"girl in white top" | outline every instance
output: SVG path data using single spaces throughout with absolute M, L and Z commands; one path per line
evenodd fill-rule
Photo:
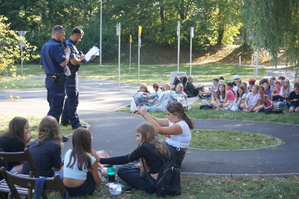
M 68 150 L 65 155 L 64 164 L 64 177 L 63 182 L 68 192 L 70 197 L 78 197 L 80 196 L 89 195 L 93 193 L 95 189 L 95 185 L 101 184 L 101 175 L 98 169 L 98 163 L 100 158 L 95 151 L 92 150 L 91 143 L 91 136 L 90 132 L 86 129 L 82 128 L 77 128 L 74 132 L 72 139 L 73 148 Z
M 285 99 L 287 99 L 292 91 L 293 91 L 293 87 L 288 79 L 285 79 L 282 84 L 282 86 L 279 94 Z
M 180 166 L 189 147 L 191 140 L 191 131 L 194 127 L 193 121 L 186 115 L 183 107 L 181 103 L 176 101 L 172 101 L 174 102 L 169 103 L 166 109 L 167 119 L 160 119 L 148 114 L 146 109 L 142 107 L 142 108 L 133 112 L 133 114 L 136 113 L 140 114 L 153 126 L 155 131 L 159 134 L 167 135 L 166 141 L 170 146 L 173 150 L 174 156 L 174 162 L 179 166 Z
M 246 92 L 244 87 L 242 86 L 240 86 L 237 91 L 237 93 L 234 103 L 238 103 L 240 104 L 244 102 L 246 98 Z
M 185 99 L 186 101 L 187 97 L 187 96 L 185 92 L 184 91 L 184 87 L 182 83 L 178 83 L 180 84 L 177 84 L 175 91 L 176 89 L 176 94 L 177 92 L 180 96 L 181 97 Z
M 245 110 L 248 110 L 250 112 L 258 112 L 258 111 L 263 109 L 264 107 L 265 106 L 260 104 L 261 99 L 261 95 L 258 93 L 259 87 L 258 85 L 253 85 L 252 90 L 252 92 L 249 92 L 247 95 L 244 103 L 240 105 L 240 109 L 241 108 Z

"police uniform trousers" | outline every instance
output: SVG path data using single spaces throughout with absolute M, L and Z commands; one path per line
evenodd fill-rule
M 62 124 L 71 124 L 73 128 L 77 128 L 80 123 L 79 117 L 77 113 L 77 109 L 79 102 L 79 96 L 78 81 L 78 77 L 77 72 L 76 74 L 68 76 L 67 78 L 66 89 L 66 93 L 67 97 L 66 98 L 62 115 Z
M 58 83 L 54 83 L 49 76 L 45 79 L 45 83 L 47 91 L 47 100 L 49 104 L 50 108 L 48 113 L 47 115 L 53 116 L 59 123 L 59 119 L 62 113 L 63 106 L 65 95 L 65 84 L 61 85 Z

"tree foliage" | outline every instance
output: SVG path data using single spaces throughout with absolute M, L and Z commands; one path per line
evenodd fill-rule
M 179 20 L 181 23 L 181 42 L 182 48 L 189 48 L 190 27 L 195 27 L 194 49 L 200 49 L 210 45 L 220 44 L 228 44 L 232 43 L 234 37 L 238 32 L 240 25 L 240 0 L 145 0 L 141 1 L 137 0 L 103 0 L 103 58 L 108 58 L 116 54 L 116 47 L 115 24 L 120 22 L 122 26 L 122 41 L 128 41 L 130 33 L 132 34 L 136 45 L 137 29 L 138 25 L 143 26 L 142 44 L 157 44 L 163 46 L 171 46 L 176 47 L 177 41 L 176 27 Z M 28 31 L 26 38 L 34 45 L 41 47 L 51 36 L 51 28 L 55 25 L 60 24 L 67 28 L 67 37 L 74 26 L 81 26 L 86 34 L 81 43 L 78 44 L 80 49 L 85 52 L 93 45 L 99 44 L 99 30 L 100 0 L 32 0 L 12 1 L 0 0 L 0 14 L 6 16 L 13 30 L 24 30 Z
M 15 76 L 16 74 L 15 75 L 16 68 L 14 64 L 20 61 L 21 57 L 20 42 L 23 42 L 25 46 L 24 50 L 22 54 L 22 60 L 27 61 L 31 59 L 37 58 L 37 56 L 33 55 L 32 56 L 32 52 L 36 50 L 37 46 L 32 46 L 24 37 L 20 37 L 16 32 L 17 31 L 10 30 L 9 24 L 4 23 L 8 19 L 0 15 L 0 79 L 4 76 L 8 75 L 9 74 Z
M 292 64 L 297 64 L 299 59 L 299 53 L 298 55 L 299 45 L 299 14 L 298 12 L 299 0 L 274 0 L 270 1 L 248 0 L 244 0 L 244 8 L 243 12 L 245 20 L 245 24 L 251 35 L 253 40 L 254 44 L 269 51 L 273 57 L 275 62 L 277 59 L 278 53 L 281 48 L 286 49 L 289 60 Z

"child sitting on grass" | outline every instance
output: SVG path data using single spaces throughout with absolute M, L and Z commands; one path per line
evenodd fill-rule
M 242 86 L 241 85 L 238 89 L 237 95 L 235 99 L 234 103 L 238 103 L 240 104 L 244 102 L 246 98 L 245 88 Z
M 258 85 L 253 85 L 252 88 L 252 92 L 249 92 L 246 97 L 244 104 L 241 104 L 240 107 L 241 108 L 250 112 L 258 112 L 260 110 L 264 109 L 264 105 L 261 105 L 260 103 L 261 99 L 261 95 L 258 93 L 259 87 Z
M 162 89 L 162 91 L 172 90 L 171 89 L 171 87 L 169 83 L 165 83 Z
M 214 78 L 212 82 L 213 86 L 208 88 L 208 91 L 205 91 L 204 86 L 203 86 L 201 91 L 199 91 L 199 95 L 197 95 L 201 98 L 212 98 L 212 97 L 218 89 L 218 87 L 219 79 L 215 78 Z
M 260 86 L 259 89 L 259 93 L 261 96 L 261 105 L 262 105 L 266 106 L 264 107 L 265 109 L 269 107 L 272 107 L 273 104 L 272 103 L 269 96 L 267 95 L 264 87 L 262 86 Z
M 290 94 L 293 90 L 293 86 L 292 88 L 290 81 L 287 79 L 285 79 L 282 84 L 281 90 L 280 91 L 280 95 L 284 100 L 288 98 Z
M 255 84 L 256 80 L 252 78 L 251 78 L 248 83 L 249 84 L 248 88 L 248 92 L 252 92 L 252 88 Z
M 185 92 L 184 93 L 184 88 L 183 84 L 179 83 L 178 85 L 177 83 L 176 89 L 176 93 L 180 95 L 180 97 L 185 99 L 186 101 L 187 97 L 187 96 Z
M 214 97 L 215 95 L 214 99 L 216 100 L 214 100 L 209 104 L 213 106 L 213 108 L 217 108 L 220 109 L 228 107 L 230 103 L 227 102 L 228 96 L 225 88 L 225 84 L 219 84 L 218 89 L 215 94 Z
M 289 111 L 292 112 L 294 112 L 299 113 L 299 82 L 296 82 L 294 85 L 294 91 L 291 92 L 289 96 L 288 100 L 290 103 L 290 107 Z
M 228 98 L 227 96 L 228 101 L 226 102 L 230 103 L 233 103 L 235 100 L 235 94 L 233 90 L 232 89 L 233 85 L 232 82 L 227 82 L 226 85 L 226 90 L 227 94 Z
M 155 82 L 152 86 L 154 91 L 157 93 L 159 90 L 160 92 L 160 88 L 158 84 L 156 83 Z
M 242 82 L 241 85 L 243 87 L 246 94 L 248 93 L 248 87 L 246 82 Z
M 151 93 L 148 91 L 147 85 L 144 83 L 143 82 L 140 86 L 139 90 L 137 92 Z
M 272 99 L 275 101 L 277 101 L 281 99 L 283 100 L 282 96 L 280 96 L 281 84 L 281 82 L 280 81 L 276 81 L 274 84 L 275 86 L 276 87 L 272 88 Z
M 272 92 L 271 87 L 269 82 L 264 82 L 262 86 L 263 86 L 265 94 L 267 95 L 269 99 L 272 99 Z

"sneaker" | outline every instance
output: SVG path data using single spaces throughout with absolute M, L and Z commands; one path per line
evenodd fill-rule
M 73 131 L 74 130 L 78 128 L 86 128 L 87 130 L 87 126 L 86 126 L 79 124 L 77 125 L 72 127 Z
M 200 94 L 197 96 L 201 99 L 204 99 L 204 97 Z
M 68 137 L 64 136 L 63 135 L 62 141 L 64 142 L 66 142 L 70 139 Z
M 68 125 L 72 125 L 71 124 L 68 120 L 67 122 L 61 122 L 61 125 L 67 127 Z

